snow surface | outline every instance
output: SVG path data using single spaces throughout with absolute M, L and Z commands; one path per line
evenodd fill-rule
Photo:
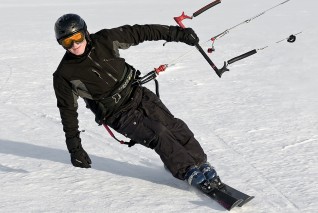
M 317 13 L 318 3 L 314 0 L 291 0 L 249 23 L 236 28 L 215 43 L 216 51 L 210 56 L 220 68 L 224 61 L 253 49 L 271 45 L 257 54 L 229 66 L 231 71 L 218 78 L 203 58 L 194 48 L 181 43 L 170 43 L 163 47 L 163 42 L 148 42 L 121 52 L 128 62 L 145 73 L 162 64 L 170 63 L 183 54 L 194 49 L 191 55 L 183 58 L 159 77 L 162 100 L 176 116 L 183 119 L 191 128 L 207 153 L 209 160 L 216 168 L 223 181 L 255 197 L 248 205 L 232 210 L 239 213 L 318 212 L 318 166 L 317 162 L 318 118 L 318 92 Z M 0 124 L 0 212 L 225 212 L 217 203 L 202 195 L 182 181 L 173 178 L 164 168 L 159 158 L 152 150 L 139 146 L 129 148 L 114 141 L 103 128 L 96 125 L 92 114 L 84 106 L 84 102 L 80 101 L 79 116 L 83 145 L 93 161 L 91 170 L 76 168 L 71 165 L 65 142 L 52 84 L 52 75 L 65 51 L 55 41 L 53 27 L 55 20 L 65 13 L 78 13 L 85 19 L 91 32 L 127 24 L 140 24 L 153 23 L 175 25 L 173 17 L 179 16 L 183 10 L 189 15 L 212 1 L 169 0 L 153 1 L 139 0 L 129 1 L 79 0 L 75 1 L 55 0 L 0 0 L 1 35 L 0 64 Z M 204 50 L 211 45 L 203 42 L 227 29 L 283 1 L 281 0 L 245 0 L 235 1 L 225 0 L 220 4 L 191 20 L 185 20 L 184 24 L 193 28 L 201 39 Z M 295 43 L 275 42 L 301 31 Z M 154 83 L 149 83 L 147 87 L 154 90 Z

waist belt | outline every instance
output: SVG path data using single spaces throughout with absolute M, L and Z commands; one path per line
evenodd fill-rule
M 125 101 L 130 95 L 133 89 L 132 86 L 132 84 L 135 78 L 136 70 L 129 66 L 126 66 L 124 72 L 124 77 L 120 85 L 118 86 L 117 87 L 110 96 L 103 98 L 99 100 L 107 109 L 114 109 L 111 111 L 114 111 L 116 109 L 125 102 Z

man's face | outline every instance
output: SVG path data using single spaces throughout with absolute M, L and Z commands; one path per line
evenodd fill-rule
M 72 47 L 67 50 L 73 54 L 78 56 L 83 54 L 85 51 L 85 50 L 87 43 L 86 39 L 85 39 L 81 42 L 73 42 L 73 43 Z

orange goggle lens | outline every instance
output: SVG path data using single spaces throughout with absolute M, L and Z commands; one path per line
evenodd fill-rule
M 79 42 L 83 42 L 85 37 L 83 32 L 78 32 L 74 34 L 69 37 L 66 38 L 61 40 L 60 43 L 64 48 L 69 49 L 72 47 L 74 42 L 81 43 Z

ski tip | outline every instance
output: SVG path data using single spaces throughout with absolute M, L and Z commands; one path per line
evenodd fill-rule
M 231 204 L 233 205 L 228 207 L 230 208 L 225 208 L 229 211 L 235 207 L 240 206 L 241 203 L 244 202 L 242 199 L 237 200 L 235 203 Z
M 250 201 L 255 197 L 253 196 L 249 196 L 249 197 L 239 204 L 238 207 L 241 207 Z

